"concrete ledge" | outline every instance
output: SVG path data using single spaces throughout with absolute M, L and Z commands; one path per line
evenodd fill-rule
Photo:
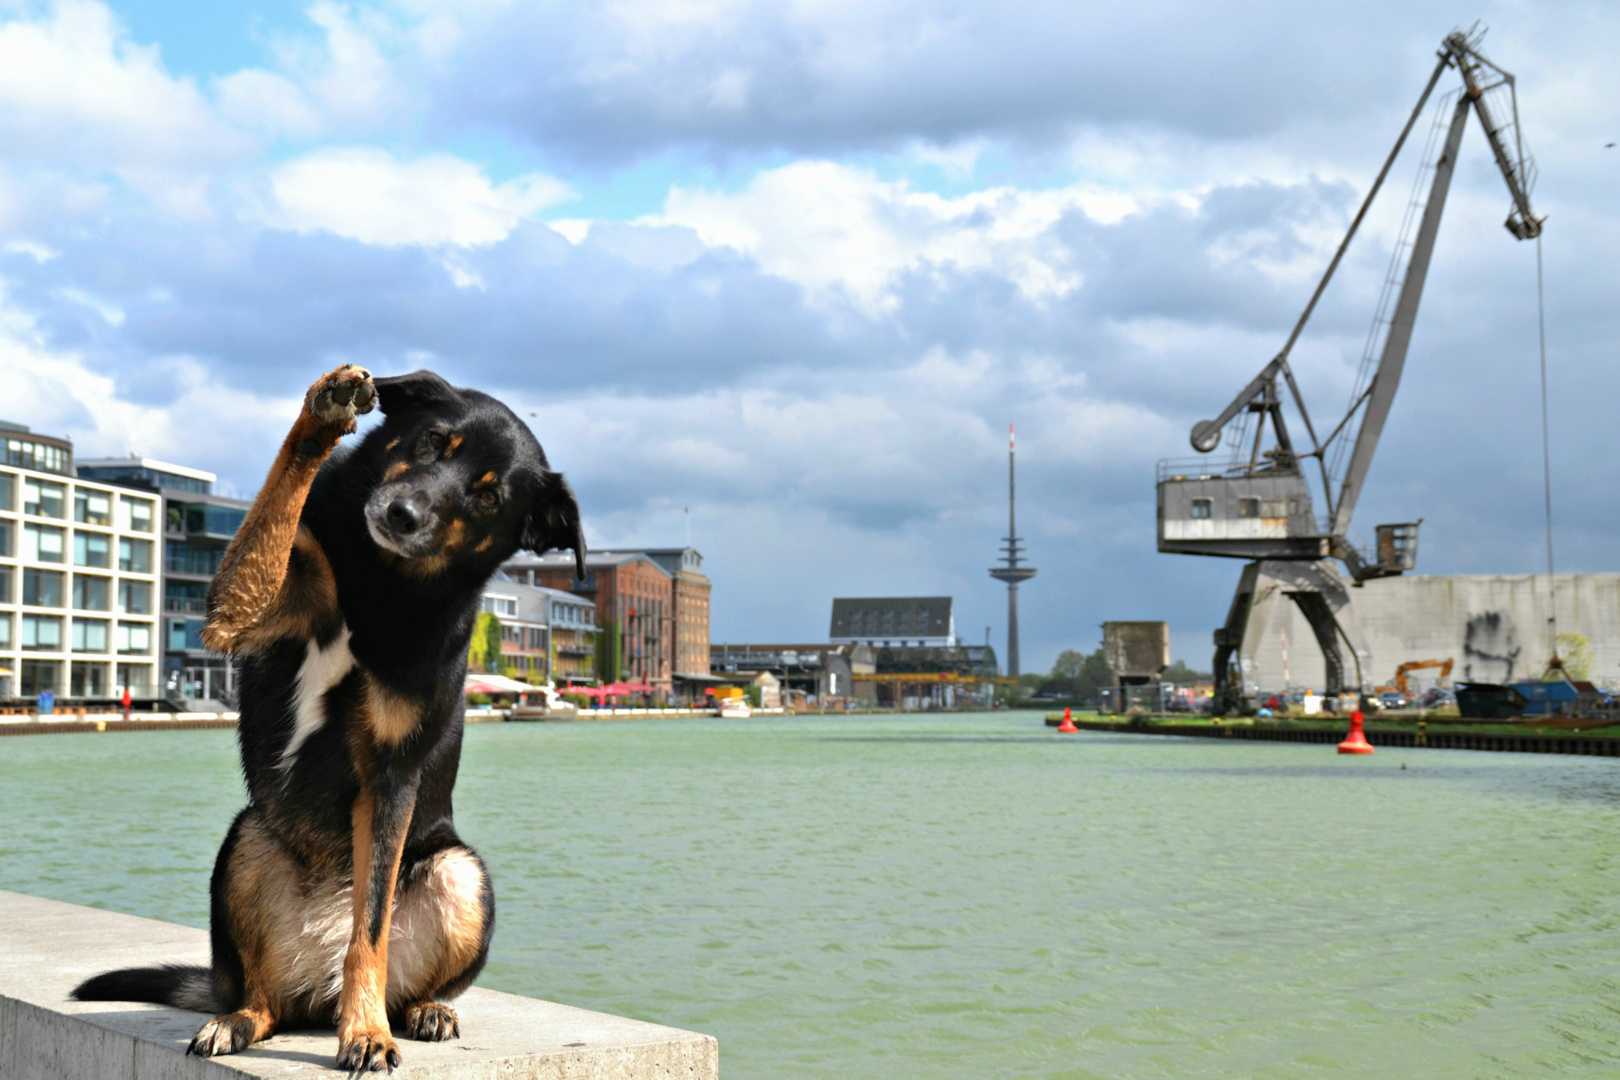
M 181 1010 L 144 1004 L 70 1001 L 68 991 L 85 977 L 110 968 L 165 963 L 208 963 L 207 934 L 201 930 L 0 891 L 0 1076 L 8 1080 L 221 1080 L 225 1078 L 348 1075 L 333 1068 L 337 1039 L 330 1030 L 279 1034 L 240 1055 L 211 1059 L 188 1058 L 183 1051 L 205 1016 Z M 461 1039 L 432 1044 L 401 1039 L 402 1066 L 394 1076 L 438 1080 L 718 1080 L 718 1046 L 714 1037 L 476 988 L 455 1000 L 463 1033 Z

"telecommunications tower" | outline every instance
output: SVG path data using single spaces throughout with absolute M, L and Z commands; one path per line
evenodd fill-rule
M 1018 600 L 1019 583 L 1035 577 L 1036 568 L 1019 565 L 1023 554 L 1016 528 L 1015 439 L 1014 426 L 1009 425 L 1009 533 L 1003 542 L 1003 565 L 991 568 L 988 573 L 995 579 L 1006 582 L 1008 587 L 1008 616 L 1006 673 L 1009 678 L 1017 678 L 1020 674 Z

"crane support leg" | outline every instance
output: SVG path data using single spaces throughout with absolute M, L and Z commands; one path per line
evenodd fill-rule
M 1310 626 L 1324 657 L 1326 693 L 1331 696 L 1345 693 L 1370 694 L 1371 658 L 1353 611 L 1351 591 L 1332 563 L 1264 560 L 1249 563 L 1242 573 L 1225 625 L 1215 633 L 1214 689 L 1217 712 L 1253 712 L 1262 688 L 1257 681 L 1259 651 L 1268 636 L 1277 602 L 1285 597 L 1295 603 Z

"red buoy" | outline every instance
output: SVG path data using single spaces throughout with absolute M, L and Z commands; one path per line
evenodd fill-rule
M 1079 730 L 1073 721 L 1070 707 L 1065 707 L 1062 722 L 1057 729 L 1059 732 L 1068 733 L 1075 733 Z
M 1374 747 L 1366 740 L 1363 728 L 1363 713 L 1358 710 L 1352 712 L 1350 720 L 1350 730 L 1345 740 L 1338 744 L 1338 752 L 1342 754 L 1374 754 Z

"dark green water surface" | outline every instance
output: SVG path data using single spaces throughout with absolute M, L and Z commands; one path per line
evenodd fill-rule
M 727 1080 L 774 1078 L 1546 1077 L 1620 1074 L 1620 763 L 1606 759 L 1384 749 L 1369 759 L 1339 758 L 1331 747 L 1049 731 L 1037 714 L 483 725 L 470 727 L 457 796 L 458 824 L 495 874 L 500 923 L 483 985 L 716 1034 Z M 203 926 L 212 854 L 242 797 L 228 731 L 0 738 L 0 887 Z

